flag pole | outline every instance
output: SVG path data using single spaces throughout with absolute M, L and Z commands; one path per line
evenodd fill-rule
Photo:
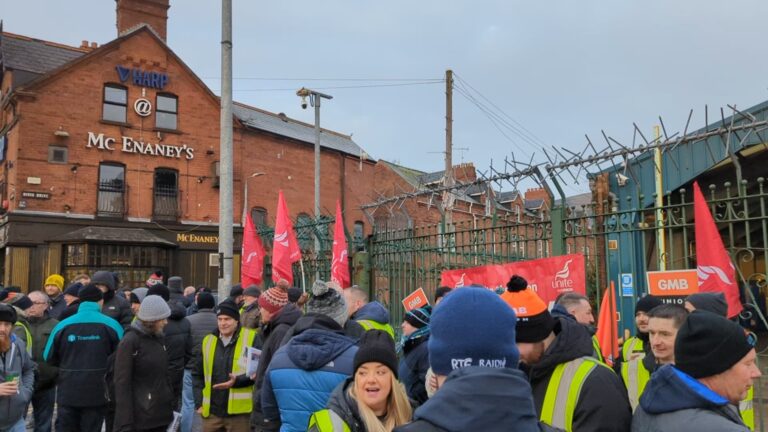
M 303 293 L 307 293 L 306 292 L 305 271 L 304 270 L 303 260 L 299 260 L 300 264 L 300 268 L 302 281 L 302 287 Z

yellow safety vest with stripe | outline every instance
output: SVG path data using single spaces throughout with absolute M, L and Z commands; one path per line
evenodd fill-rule
M 622 346 L 622 361 L 626 362 L 630 360 L 633 354 L 638 356 L 638 358 L 642 358 L 646 355 L 643 349 L 643 341 L 637 337 L 631 337 L 626 340 Z
M 206 418 L 210 416 L 213 364 L 218 336 L 211 334 L 204 337 L 202 344 L 204 384 L 202 394 L 202 416 Z M 247 347 L 252 346 L 256 335 L 255 331 L 241 327 L 235 346 L 231 373 L 237 376 L 246 373 L 246 359 Z M 252 396 L 253 386 L 238 388 L 230 387 L 227 409 L 227 413 L 232 415 L 241 414 L 247 414 L 252 411 L 253 403 Z
M 573 419 L 582 387 L 591 373 L 597 368 L 607 366 L 592 357 L 582 357 L 557 365 L 549 380 L 540 414 L 540 421 L 548 425 L 571 432 L 573 428 Z
M 596 336 L 594 334 L 592 337 L 593 353 L 593 357 L 600 361 L 600 362 L 605 363 L 605 361 L 601 351 L 601 346 L 600 348 L 599 342 Z
M 366 332 L 373 329 L 384 331 L 390 335 L 394 341 L 395 335 L 394 330 L 390 324 L 384 324 L 371 320 L 358 320 L 357 323 L 361 325 Z
M 621 376 L 626 386 L 631 407 L 633 412 L 639 403 L 639 399 L 643 392 L 650 378 L 651 374 L 643 364 L 643 358 L 638 358 L 621 363 Z
M 329 409 L 325 409 L 316 412 L 310 417 L 307 432 L 349 432 L 352 430 L 337 413 Z
M 739 409 L 742 420 L 745 424 L 751 431 L 755 431 L 754 412 L 753 402 L 754 394 L 754 387 L 750 387 L 750 388 L 745 399 L 739 403 Z
M 29 355 L 32 356 L 32 350 L 33 338 L 31 333 L 28 327 L 24 324 L 18 321 L 13 325 L 15 326 L 23 329 L 25 333 L 26 341 L 25 340 L 26 345 L 26 349 Z

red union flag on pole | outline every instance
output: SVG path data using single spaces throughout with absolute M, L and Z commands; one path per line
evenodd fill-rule
M 301 259 L 301 253 L 299 245 L 296 239 L 293 227 L 285 200 L 281 189 L 279 194 L 274 235 L 272 259 L 272 280 L 277 283 L 282 279 L 286 279 L 292 286 L 293 278 L 292 264 Z
M 601 302 L 596 336 L 603 356 L 607 364 L 612 366 L 618 356 L 618 326 L 615 296 L 615 285 L 611 280 L 610 287 L 606 289 Z
M 696 245 L 697 271 L 699 292 L 724 292 L 728 305 L 728 318 L 733 317 L 741 312 L 742 306 L 735 274 L 735 269 L 727 252 L 706 201 L 697 182 L 693 182 L 694 196 L 695 236 Z
M 345 233 L 340 204 L 337 199 L 336 208 L 336 215 L 335 220 L 331 270 L 331 280 L 337 282 L 342 289 L 349 287 L 351 280 L 349 271 L 348 254 L 348 248 Z
M 241 283 L 243 287 L 247 287 L 251 285 L 260 285 L 263 280 L 263 266 L 265 253 L 263 245 L 260 237 L 256 231 L 250 214 L 246 214 L 242 244 L 241 263 Z

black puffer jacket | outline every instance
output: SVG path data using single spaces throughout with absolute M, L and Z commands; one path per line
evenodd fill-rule
M 118 347 L 115 359 L 114 376 L 116 407 L 114 426 L 114 432 L 129 432 L 168 426 L 173 418 L 173 396 L 168 376 L 165 372 L 168 360 L 165 342 L 162 336 L 148 334 L 141 326 L 140 322 L 135 322 L 127 331 Z
M 133 313 L 129 302 L 121 295 L 115 295 L 115 291 L 106 292 L 101 312 L 117 321 L 124 329 L 128 328 L 133 320 Z
M 256 385 L 254 387 L 254 412 L 261 413 L 261 400 L 260 391 L 263 384 L 264 375 L 274 354 L 280 347 L 284 337 L 288 331 L 298 320 L 302 315 L 301 311 L 293 304 L 289 304 L 283 308 L 281 312 L 268 323 L 262 324 L 260 334 L 256 337 L 262 339 L 262 352 L 257 371 Z
M 183 305 L 170 301 L 169 305 L 171 312 L 168 323 L 164 329 L 164 333 L 167 347 L 168 361 L 168 373 L 174 397 L 174 407 L 179 408 L 183 381 L 183 374 L 185 367 L 189 362 L 193 354 L 193 343 L 190 323 L 185 317 L 186 311 Z
M 195 354 L 200 353 L 202 342 L 205 336 L 216 331 L 218 327 L 216 314 L 213 309 L 205 308 L 206 309 L 201 309 L 193 314 L 186 317 L 187 320 L 190 324 L 192 339 L 192 349 Z M 193 356 L 187 364 L 187 369 L 193 369 L 194 367 L 195 356 Z
M 600 432 L 624 432 L 629 430 L 632 416 L 627 393 L 620 378 L 608 367 L 597 366 L 588 376 L 581 389 L 573 417 L 573 430 L 580 430 Z M 583 357 L 590 357 L 593 350 L 589 331 L 583 326 L 573 321 L 563 318 L 559 318 L 555 327 L 556 338 L 545 352 L 541 360 L 530 369 L 529 377 L 533 393 L 534 404 L 538 413 L 541 413 L 542 407 L 549 381 L 557 365 Z

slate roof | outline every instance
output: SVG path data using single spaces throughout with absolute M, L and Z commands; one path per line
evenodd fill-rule
M 541 208 L 545 200 L 541 199 L 533 199 L 531 200 L 525 200 L 525 208 L 528 209 L 536 209 Z
M 444 176 L 444 170 L 430 173 L 425 173 L 420 176 L 419 181 L 422 185 L 425 185 L 433 183 L 442 181 Z
M 65 234 L 52 239 L 52 241 L 83 241 L 98 242 L 117 243 L 148 244 L 175 247 L 176 244 L 160 237 L 144 229 L 128 228 L 92 227 L 85 227 Z
M 314 144 L 315 138 L 313 126 L 300 122 L 283 115 L 274 114 L 257 108 L 235 103 L 233 109 L 234 115 L 248 127 L 269 132 L 301 141 Z M 321 128 L 321 146 L 358 157 L 364 156 L 370 159 L 364 151 L 349 136 L 343 135 Z
M 89 52 L 90 51 L 7 33 L 0 33 L 0 59 L 6 68 L 38 74 L 45 74 Z M 234 115 L 247 127 L 272 133 L 312 144 L 314 144 L 314 127 L 310 125 L 276 114 L 235 102 L 233 109 Z M 321 146 L 357 157 L 371 158 L 348 136 L 322 129 L 321 134 Z
M 519 194 L 518 191 L 509 191 L 505 192 L 498 193 L 496 198 L 497 202 L 504 203 L 514 201 L 516 200 Z
M 4 33 L 0 37 L 0 56 L 5 67 L 10 69 L 27 71 L 39 74 L 43 74 L 61 66 L 85 54 L 84 50 L 20 36 Z

